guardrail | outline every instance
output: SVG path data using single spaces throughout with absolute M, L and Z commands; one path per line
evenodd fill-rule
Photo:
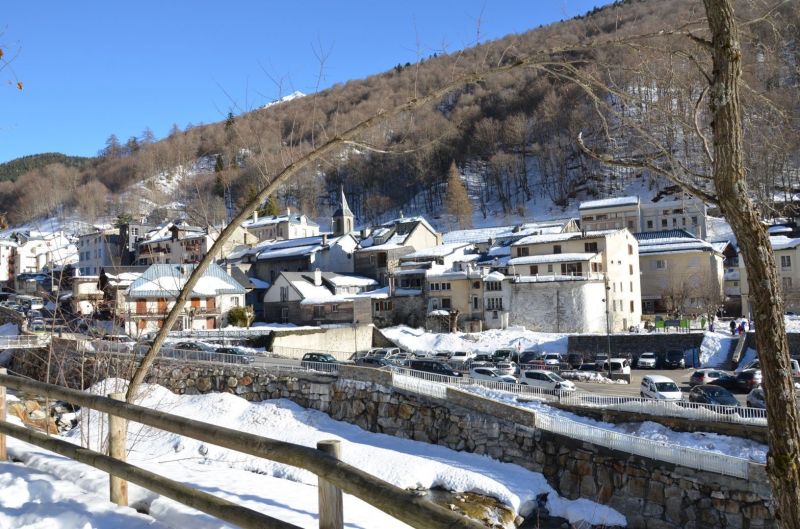
M 749 460 L 728 455 L 669 444 L 596 427 L 563 418 L 537 413 L 535 417 L 536 427 L 550 432 L 585 441 L 597 445 L 645 457 L 650 459 L 672 463 L 683 467 L 708 471 L 744 479 L 748 479 L 750 462 Z
M 340 460 L 319 444 L 318 449 L 263 437 L 103 397 L 5 374 L 3 369 L 0 373 L 0 394 L 7 387 L 56 400 L 60 400 L 106 413 L 111 417 L 121 418 L 253 456 L 304 469 L 317 475 L 320 481 L 320 528 L 342 529 L 341 491 L 351 494 L 407 524 L 418 529 L 456 528 L 463 529 L 482 529 L 484 525 L 438 506 L 412 492 L 386 482 Z M 0 421 L 0 446 L 5 446 L 5 434 L 15 437 L 98 468 L 118 478 L 130 481 L 246 529 L 300 529 L 295 526 L 136 467 L 114 458 L 6 422 L 4 405 Z M 331 505 L 324 505 L 324 500 L 333 500 Z M 338 517 L 334 524 L 329 521 Z
M 0 337 L 0 349 L 34 348 L 49 346 L 51 336 L 48 334 L 37 334 L 35 335 L 1 336 Z
M 255 327 L 253 328 L 222 329 L 206 330 L 194 330 L 172 331 L 169 334 L 170 337 L 191 338 L 202 338 L 210 340 L 218 340 L 241 339 L 259 336 L 264 336 L 272 333 L 274 329 L 266 329 Z
M 356 354 L 352 351 L 335 351 L 319 348 L 302 348 L 278 346 L 272 346 L 271 353 L 288 358 L 297 359 L 302 359 L 303 356 L 308 353 L 318 353 L 329 354 L 334 357 L 338 361 L 350 360 Z

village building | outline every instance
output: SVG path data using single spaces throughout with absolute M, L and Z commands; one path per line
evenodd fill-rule
M 312 272 L 280 272 L 264 296 L 264 317 L 267 322 L 290 323 L 298 325 L 353 324 L 372 324 L 371 296 L 365 295 L 377 287 L 377 282 L 373 279 L 321 271 L 317 269 Z
M 15 276 L 15 261 L 17 253 L 17 242 L 9 238 L 0 238 L 0 286 L 4 286 L 9 288 L 13 288 Z
M 139 278 L 132 282 L 126 294 L 123 312 L 126 324 L 126 332 L 133 337 L 158 331 L 182 288 L 196 266 L 192 264 L 153 264 Z M 239 284 L 217 264 L 211 263 L 192 291 L 180 318 L 173 330 L 195 330 L 216 329 L 227 325 L 227 314 L 233 307 L 244 307 L 245 288 Z
M 513 256 L 508 263 L 509 274 L 513 275 L 511 282 L 509 325 L 523 325 L 530 329 L 545 332 L 604 332 L 607 326 L 611 331 L 622 331 L 639 325 L 641 318 L 641 298 L 637 241 L 627 229 L 538 235 L 524 238 L 513 244 Z
M 781 234 L 769 236 L 773 250 L 780 283 L 782 288 L 785 311 L 800 315 L 800 236 L 795 232 L 782 232 Z M 747 272 L 744 261 L 740 259 L 739 266 L 742 309 L 742 315 L 752 319 L 751 293 L 747 277 Z
M 278 240 L 284 240 L 310 237 L 319 235 L 320 231 L 319 225 L 311 220 L 305 215 L 288 211 L 285 215 L 259 216 L 258 212 L 253 212 L 251 219 L 242 223 L 242 227 L 255 236 L 257 241 Z
M 108 229 L 100 229 L 94 232 L 79 236 L 77 245 L 79 257 L 77 267 L 81 276 L 98 276 L 103 268 L 121 264 L 121 241 L 118 227 Z
M 639 196 L 628 196 L 609 198 L 582 202 L 579 207 L 581 228 L 588 231 L 626 228 L 633 233 L 662 231 L 672 229 L 682 229 L 701 239 L 705 239 L 707 234 L 707 209 L 704 201 L 684 193 L 680 192 L 676 195 L 663 196 L 659 195 L 651 201 L 640 201 Z
M 423 217 L 414 217 L 408 218 L 402 217 L 386 223 L 375 229 L 371 233 L 365 230 L 354 256 L 354 272 L 359 275 L 373 278 L 383 286 L 388 285 L 389 278 L 399 266 L 401 257 L 423 249 L 437 246 L 441 244 L 441 236 Z
M 678 229 L 635 234 L 639 244 L 639 261 L 642 272 L 641 284 L 643 313 L 673 316 L 706 314 L 710 306 L 722 307 L 724 303 L 723 282 L 723 256 L 711 243 L 698 239 L 685 230 Z

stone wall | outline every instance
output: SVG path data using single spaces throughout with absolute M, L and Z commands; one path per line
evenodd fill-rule
M 277 330 L 273 332 L 272 347 L 292 348 L 303 350 L 334 351 L 343 351 L 352 352 L 369 350 L 372 346 L 372 338 L 373 326 L 369 324 L 359 324 L 351 325 L 329 325 L 318 329 L 285 330 Z
M 687 350 L 699 348 L 705 335 L 701 332 L 681 333 L 654 333 L 626 334 L 610 334 L 612 354 L 625 353 L 630 353 L 637 357 L 639 353 L 646 351 L 661 352 L 673 349 Z M 593 358 L 594 353 L 606 353 L 608 346 L 608 336 L 604 334 L 585 335 L 572 335 L 568 337 L 568 351 L 584 354 L 585 358 Z
M 453 449 L 482 454 L 541 473 L 560 494 L 568 498 L 586 498 L 606 504 L 626 514 L 631 529 L 697 529 L 713 527 L 737 529 L 776 528 L 767 506 L 770 498 L 769 486 L 762 466 L 752 464 L 750 480 L 744 480 L 682 467 L 597 446 L 535 428 L 535 415 L 532 411 L 485 399 L 448 387 L 446 400 L 434 399 L 395 389 L 391 385 L 391 372 L 342 365 L 339 377 L 320 374 L 258 370 L 248 366 L 187 365 L 178 361 L 160 360 L 151 369 L 147 382 L 160 384 L 180 394 L 230 392 L 252 401 L 287 398 L 305 407 L 320 410 L 334 418 L 355 424 L 366 430 L 445 446 Z M 88 362 L 92 367 L 83 370 L 98 376 L 129 375 L 130 365 L 116 356 Z

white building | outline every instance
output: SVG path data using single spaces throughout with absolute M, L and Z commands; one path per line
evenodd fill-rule
M 626 228 L 634 233 L 660 231 L 672 229 L 682 229 L 701 239 L 705 239 L 707 232 L 706 223 L 707 219 L 706 204 L 701 200 L 681 192 L 677 197 L 661 198 L 655 201 L 641 202 L 638 196 L 625 196 L 582 202 L 579 207 L 581 222 L 581 228 L 588 231 Z
M 13 286 L 15 274 L 15 261 L 18 244 L 14 240 L 8 239 L 0 239 L 0 282 L 8 286 Z
M 195 266 L 190 264 L 154 264 L 129 286 L 126 296 L 124 309 L 126 332 L 132 336 L 158 331 Z M 174 330 L 192 329 L 196 330 L 221 328 L 227 324 L 227 313 L 234 307 L 244 306 L 245 289 L 220 267 L 212 262 L 189 296 L 189 300 Z
M 86 276 L 95 276 L 99 275 L 102 269 L 114 265 L 118 266 L 120 263 L 120 240 L 119 229 L 113 228 L 114 229 L 99 230 L 93 233 L 80 236 L 77 245 L 79 254 L 78 267 L 81 275 Z
M 258 213 L 254 212 L 251 219 L 242 223 L 242 227 L 254 235 L 259 241 L 274 240 L 283 240 L 310 237 L 319 235 L 320 231 L 318 224 L 310 220 L 307 216 L 298 213 L 293 214 L 287 211 L 286 215 L 280 215 L 259 217 Z
M 72 240 L 63 232 L 46 233 L 31 231 L 23 233 L 18 233 L 14 235 L 18 244 L 14 261 L 14 274 L 15 278 L 24 273 L 30 274 L 39 272 L 46 267 L 52 269 L 57 269 L 69 264 L 78 264 L 78 250 Z

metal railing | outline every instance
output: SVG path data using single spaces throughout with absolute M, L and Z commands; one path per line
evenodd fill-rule
M 253 337 L 270 335 L 274 329 L 267 329 L 256 327 L 254 328 L 218 329 L 208 330 L 190 330 L 170 331 L 169 337 L 191 338 L 203 338 L 209 340 L 219 340 L 244 339 Z
M 588 425 L 560 417 L 536 413 L 535 422 L 537 428 L 612 449 L 678 465 L 683 467 L 708 471 L 744 479 L 748 479 L 750 461 L 747 459 L 665 443 Z
M 12 349 L 33 348 L 44 347 L 50 344 L 50 334 L 37 334 L 35 335 L 3 336 L 0 336 L 0 350 L 5 349 Z
M 440 383 L 409 375 L 396 372 L 392 372 L 392 385 L 397 388 L 432 397 L 442 399 L 446 399 L 447 386 Z
M 250 365 L 254 363 L 254 355 L 222 353 L 213 351 L 203 351 L 184 349 L 176 349 L 165 345 L 159 352 L 158 358 L 178 361 L 212 363 L 231 365 Z M 134 346 L 123 343 L 98 340 L 94 341 L 85 340 L 83 346 L 79 346 L 83 351 L 98 354 L 109 354 L 121 356 L 138 357 L 144 356 L 148 350 L 148 346 L 142 344 Z
M 333 351 L 321 348 L 303 348 L 279 346 L 275 345 L 271 349 L 271 353 L 278 356 L 295 359 L 302 359 L 303 356 L 308 353 L 320 353 L 329 354 L 339 361 L 349 360 L 356 354 L 352 351 Z

